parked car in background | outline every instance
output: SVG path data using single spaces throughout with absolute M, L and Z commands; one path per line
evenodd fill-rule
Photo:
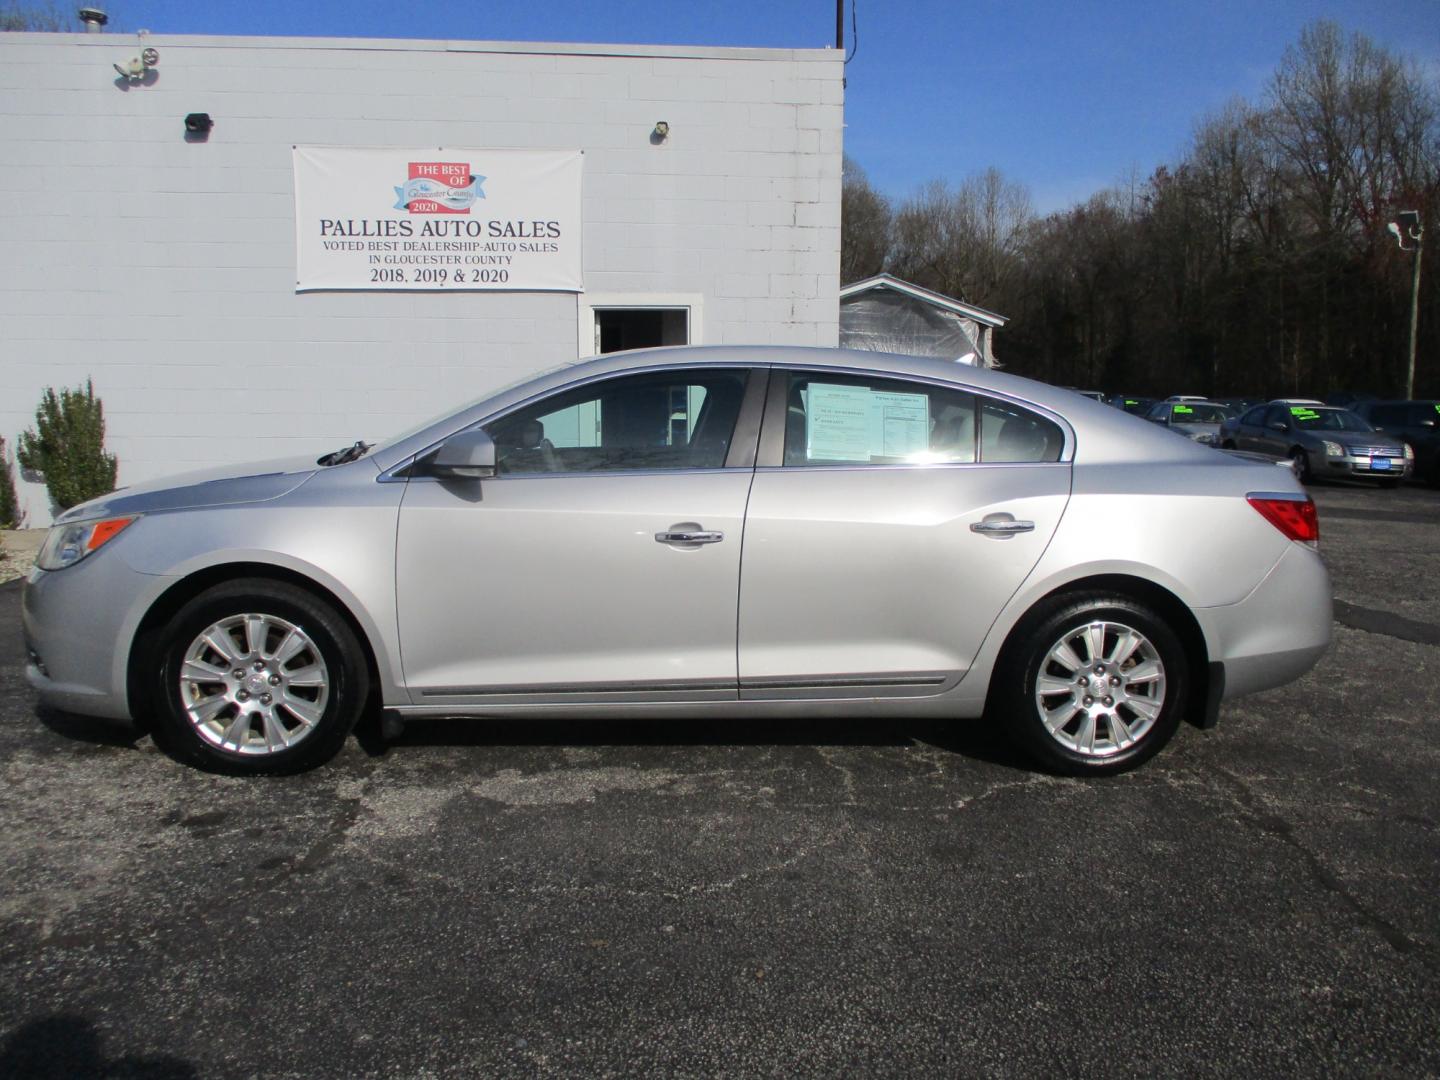
M 1210 400 L 1205 397 L 1200 395 L 1172 395 L 1165 398 L 1164 401 L 1172 403 L 1179 402 L 1204 402 Z
M 1276 458 L 1290 458 L 1295 464 L 1296 473 L 1304 483 L 1319 477 L 1374 480 L 1387 487 L 1396 486 L 1412 470 L 1414 454 L 1402 440 L 1374 429 L 1370 423 L 1348 410 L 1283 398 L 1255 408 L 1222 424 L 1219 435 L 1221 447 L 1261 453 Z
M 1258 405 L 1266 403 L 1267 399 L 1260 397 L 1219 397 L 1212 400 L 1224 406 L 1237 416 Z
M 1363 403 L 1377 400 L 1375 395 L 1363 392 L 1342 391 L 1326 395 L 1325 404 L 1348 409 L 1359 413 L 1357 406 Z
M 1155 398 L 1133 396 L 1118 394 L 1112 396 L 1107 402 L 1112 406 L 1130 414 L 1144 416 L 1156 403 Z
M 986 368 L 871 352 L 769 347 L 665 348 L 608 355 L 543 374 L 374 447 L 362 441 L 323 457 L 234 467 L 115 492 L 65 512 L 48 536 L 21 599 L 28 679 L 46 705 L 93 715 L 138 718 L 175 757 L 235 773 L 292 772 L 330 759 L 367 707 L 420 716 L 499 718 L 640 716 L 723 725 L 739 717 L 991 717 L 1048 769 L 1087 776 L 1117 772 L 1149 759 L 1187 716 L 1209 726 L 1224 699 L 1290 682 L 1314 665 L 1330 641 L 1332 611 L 1314 504 L 1286 471 L 1213 452 L 1071 393 Z
M 1378 430 L 1401 439 L 1414 451 L 1414 476 L 1433 486 L 1440 486 L 1440 399 L 1418 400 L 1364 401 L 1353 410 Z
M 1228 409 L 1216 403 L 1202 401 L 1168 402 L 1156 403 L 1144 418 L 1169 428 L 1176 433 L 1206 445 L 1218 446 L 1220 425 L 1233 415 Z

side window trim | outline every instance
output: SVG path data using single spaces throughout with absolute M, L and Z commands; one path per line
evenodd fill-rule
M 724 465 L 724 469 L 753 469 L 756 465 L 758 444 L 761 437 L 768 390 L 772 380 L 771 369 L 767 367 L 749 368 L 746 387 Z

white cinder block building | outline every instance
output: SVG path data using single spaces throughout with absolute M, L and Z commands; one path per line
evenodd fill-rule
M 109 448 L 119 456 L 121 485 L 197 467 L 331 449 L 360 437 L 379 438 L 531 372 L 599 351 L 677 342 L 833 345 L 837 341 L 843 70 L 838 51 L 448 42 L 5 33 L 0 49 L 0 431 L 12 452 L 44 389 L 92 381 L 106 408 Z M 463 214 L 478 241 L 436 260 L 468 273 L 491 229 L 524 243 L 534 225 L 556 231 L 572 276 L 452 281 L 355 280 L 343 289 L 297 265 L 297 239 L 313 226 L 368 245 L 400 219 L 413 225 Z M 371 197 L 360 181 L 300 172 L 302 155 L 337 148 L 388 152 L 401 163 L 363 215 L 311 220 L 296 199 L 316 205 L 349 184 L 348 198 Z M 503 188 L 507 169 L 486 164 L 507 150 L 570 152 L 573 208 L 519 219 L 504 200 L 541 195 Z M 409 185 L 429 170 L 460 172 L 476 194 L 438 207 Z M 48 523 L 44 486 L 22 479 L 19 493 L 31 526 Z M 148 47 L 159 55 L 136 76 L 123 73 Z M 186 117 L 204 114 L 211 129 L 186 132 Z M 414 276 L 420 255 L 399 264 Z

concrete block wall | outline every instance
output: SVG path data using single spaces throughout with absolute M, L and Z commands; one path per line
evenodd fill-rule
M 585 152 L 583 259 L 587 293 L 703 296 L 699 341 L 831 345 L 837 341 L 843 65 L 835 51 L 352 40 L 146 37 L 161 61 L 142 84 L 132 85 L 112 70 L 140 48 L 134 35 L 6 34 L 0 42 L 0 429 L 11 453 L 44 388 L 93 382 L 107 409 L 108 444 L 121 460 L 120 483 L 131 484 L 191 468 L 324 450 L 355 439 L 382 437 L 526 374 L 576 357 L 581 295 L 553 293 L 295 293 L 292 145 L 579 148 Z M 43 486 L 21 481 L 21 498 L 33 526 L 50 519 Z M 182 117 L 207 111 L 216 123 L 207 141 L 186 142 Z M 659 119 L 671 125 L 665 143 L 649 137 Z

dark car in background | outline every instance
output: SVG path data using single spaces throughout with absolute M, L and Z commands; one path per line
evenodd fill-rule
M 1368 421 L 1348 410 L 1297 400 L 1279 400 L 1255 408 L 1220 425 L 1220 447 L 1264 454 L 1277 459 L 1289 458 L 1294 464 L 1296 475 L 1305 482 L 1321 477 L 1375 480 L 1383 486 L 1394 487 L 1412 470 L 1414 454 L 1402 440 L 1374 429 Z
M 1267 399 L 1259 397 L 1220 397 L 1212 399 L 1215 403 L 1222 405 L 1231 410 L 1233 414 L 1238 415 L 1248 411 L 1258 405 L 1266 404 Z
M 1131 414 L 1144 416 L 1156 404 L 1156 399 L 1148 397 L 1143 397 L 1120 394 L 1115 394 L 1108 399 L 1108 404 L 1114 407 Z
M 1402 439 L 1411 449 L 1414 455 L 1414 472 L 1416 477 L 1433 486 L 1440 486 L 1440 399 L 1413 400 L 1366 401 L 1357 405 L 1353 411 L 1366 420 L 1377 430 Z

